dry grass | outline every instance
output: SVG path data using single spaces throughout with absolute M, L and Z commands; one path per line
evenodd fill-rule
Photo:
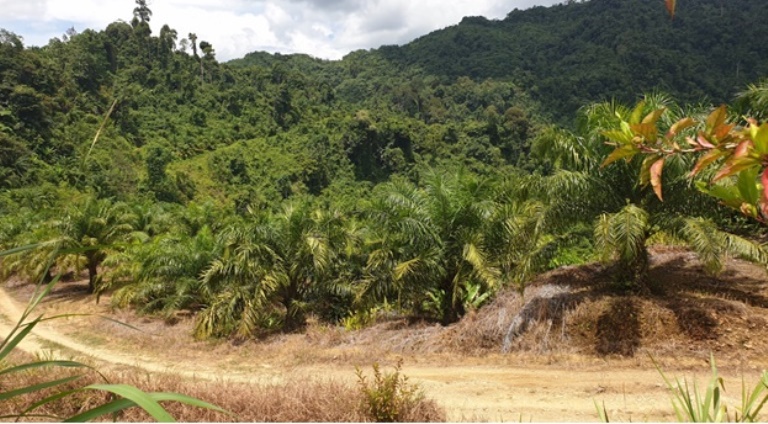
M 177 403 L 165 403 L 165 407 L 179 421 L 190 422 L 372 422 L 363 404 L 364 398 L 359 387 L 330 380 L 320 381 L 297 380 L 278 385 L 261 385 L 200 381 L 187 381 L 172 375 L 151 375 L 139 372 L 129 373 L 106 373 L 109 382 L 130 384 L 148 392 L 171 392 L 182 393 L 212 403 L 232 412 L 233 416 Z M 72 395 L 42 408 L 38 413 L 49 414 L 56 417 L 66 417 L 107 402 L 110 396 L 106 393 L 87 391 Z M 42 372 L 28 372 L 5 377 L 0 382 L 0 391 L 73 375 L 75 371 L 51 368 Z M 403 421 L 414 422 L 431 422 L 446 421 L 445 412 L 433 400 L 423 399 L 403 415 Z M 54 392 L 50 390 L 25 396 L 0 406 L 0 415 L 14 413 Z M 152 420 L 144 411 L 134 408 L 120 414 L 116 420 L 123 422 L 146 422 Z M 104 383 L 94 374 L 90 374 L 64 388 L 72 389 L 92 383 Z M 103 421 L 111 421 L 111 417 L 105 417 Z
M 461 322 L 444 329 L 420 328 L 399 335 L 403 341 L 413 340 L 415 333 L 423 334 L 415 345 L 424 351 L 470 355 L 483 355 L 495 352 L 508 352 L 541 354 L 633 357 L 642 351 L 661 356 L 685 356 L 707 358 L 710 352 L 745 359 L 758 357 L 761 349 L 768 348 L 768 282 L 764 268 L 737 260 L 729 261 L 726 271 L 718 277 L 707 276 L 691 252 L 669 249 L 655 252 L 651 272 L 652 294 L 624 294 L 611 289 L 610 274 L 598 265 L 562 268 L 540 276 L 526 291 L 524 297 L 514 290 L 502 291 L 489 305 L 465 317 Z

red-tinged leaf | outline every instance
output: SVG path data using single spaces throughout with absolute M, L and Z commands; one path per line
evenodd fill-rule
M 714 182 L 726 177 L 737 174 L 742 171 L 749 168 L 760 165 L 759 161 L 749 157 L 743 158 L 738 158 L 732 157 L 714 178 L 713 181 Z
M 662 192 L 662 175 L 663 167 L 665 162 L 665 158 L 661 158 L 655 162 L 651 165 L 650 170 L 650 178 L 651 184 L 655 193 L 659 200 L 663 201 Z
M 768 168 L 763 170 L 761 178 L 762 188 L 761 200 L 760 205 L 761 211 L 764 219 L 768 219 Z
M 727 117 L 727 110 L 724 104 L 718 108 L 713 111 L 709 116 L 706 121 L 706 126 L 707 134 L 712 134 L 715 130 L 717 128 L 721 126 L 726 123 Z
M 646 115 L 642 121 L 643 124 L 655 124 L 658 120 L 663 114 L 666 110 L 665 108 L 661 108 L 652 112 L 647 115 Z
M 604 167 L 618 160 L 625 158 L 630 158 L 636 154 L 639 153 L 639 149 L 633 145 L 628 144 L 617 148 L 605 159 L 601 166 Z
M 676 7 L 676 0 L 665 0 L 666 2 L 666 7 L 671 17 L 674 18 Z
M 656 142 L 657 136 L 658 131 L 656 125 L 652 123 L 642 123 L 638 124 L 631 125 L 631 128 L 634 133 L 641 136 L 646 140 L 652 142 Z
M 768 206 L 768 168 L 766 168 L 765 170 L 764 168 L 761 178 L 761 182 L 763 187 L 762 190 L 762 201 L 764 205 Z
M 700 144 L 692 138 L 690 137 L 686 137 L 686 142 L 691 145 L 695 147 L 700 147 Z
M 711 150 L 701 157 L 694 168 L 690 174 L 690 178 L 696 175 L 702 170 L 728 153 L 720 150 Z
M 667 137 L 669 138 L 673 137 L 678 134 L 682 131 L 688 128 L 695 126 L 696 123 L 695 120 L 689 117 L 687 117 L 678 121 L 670 127 Z
M 750 140 L 745 140 L 738 144 L 733 154 L 733 158 L 742 158 L 748 156 L 752 147 L 753 147 L 753 142 Z
M 705 134 L 699 134 L 697 137 L 697 141 L 700 146 L 704 148 L 709 149 L 715 148 L 715 145 L 712 144 L 704 135 Z
M 715 135 L 715 137 L 719 140 L 721 140 L 728 136 L 728 135 L 735 126 L 734 124 L 724 124 L 714 129 Z

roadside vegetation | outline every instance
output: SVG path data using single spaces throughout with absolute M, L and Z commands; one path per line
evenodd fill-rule
M 703 92 L 688 93 L 690 80 L 677 77 L 658 85 L 647 75 L 630 87 L 626 68 L 649 68 L 634 39 L 651 30 L 628 19 L 624 42 L 615 48 L 623 66 L 596 78 L 612 83 L 570 90 L 563 98 L 551 95 L 565 84 L 561 76 L 531 74 L 537 58 L 528 56 L 507 73 L 493 66 L 482 72 L 448 66 L 422 50 L 443 51 L 452 33 L 458 50 L 474 39 L 505 40 L 511 33 L 474 18 L 405 46 L 353 53 L 340 62 L 254 53 L 231 63 L 218 63 L 213 46 L 192 34 L 182 38 L 166 24 L 153 36 L 147 2 L 138 0 L 132 22 L 115 21 L 103 30 L 73 31 L 41 48 L 25 48 L 21 36 L 0 29 L 0 227 L 1 275 L 44 284 L 88 278 L 87 293 L 117 309 L 127 308 L 172 322 L 182 314 L 195 320 L 190 337 L 239 341 L 303 332 L 312 322 L 353 331 L 393 318 L 413 323 L 435 323 L 454 331 L 483 318 L 482 311 L 516 295 L 520 313 L 497 319 L 496 329 L 467 335 L 479 343 L 506 351 L 519 345 L 534 322 L 565 323 L 564 316 L 592 304 L 594 323 L 585 323 L 598 355 L 635 355 L 646 324 L 640 310 L 661 306 L 687 331 L 692 291 L 713 294 L 729 258 L 768 267 L 768 136 L 765 63 L 757 63 L 734 82 L 729 72 L 714 72 L 757 57 L 750 48 L 732 49 L 723 40 L 737 18 L 768 17 L 766 7 L 736 2 L 666 2 L 676 18 L 669 31 L 679 30 L 668 64 L 685 75 L 702 60 L 683 41 L 692 35 L 686 16 L 709 22 L 722 43 L 707 49 L 730 52 L 710 59 L 712 76 L 695 75 Z M 375 366 L 372 383 L 361 375 L 358 389 L 320 381 L 313 386 L 246 389 L 236 398 L 221 395 L 224 386 L 190 390 L 173 379 L 135 385 L 153 391 L 171 387 L 223 407 L 250 411 L 238 420 L 291 421 L 444 420 L 445 414 L 402 377 L 400 367 L 386 376 Z M 653 276 L 651 246 L 674 245 L 694 252 L 702 266 L 701 283 L 666 281 Z M 591 12 L 612 16 L 606 0 L 512 12 L 500 25 L 537 21 L 544 13 L 558 19 L 568 14 L 585 26 Z M 585 284 L 537 285 L 532 297 L 528 287 L 546 271 L 601 261 Z M 722 289 L 750 306 L 767 307 L 757 288 Z M 179 405 L 177 419 L 220 421 L 215 411 L 189 412 Z M 577 38 L 569 49 L 593 55 L 595 46 Z M 623 6 L 620 12 L 651 16 L 645 5 Z M 591 81 L 596 77 L 575 65 L 571 77 Z M 719 107 L 701 99 L 733 96 L 735 100 Z M 53 408 L 64 417 L 75 402 L 66 399 Z M 619 89 L 641 98 L 605 100 Z M 274 410 L 275 395 L 298 403 Z M 108 395 L 100 393 L 77 402 L 102 403 Z M 120 420 L 144 420 L 147 416 L 126 414 Z M 725 93 L 737 82 L 741 93 Z

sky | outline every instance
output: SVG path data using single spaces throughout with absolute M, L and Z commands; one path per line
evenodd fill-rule
M 484 16 L 489 19 L 502 19 L 513 9 L 524 9 L 537 5 L 549 6 L 563 0 L 149 0 L 148 5 L 153 13 L 150 23 L 155 36 L 164 23 L 178 31 L 179 39 L 186 37 L 191 32 L 197 33 L 198 41 L 207 41 L 212 44 L 220 61 L 239 58 L 252 51 L 280 52 L 284 54 L 305 53 L 322 59 L 339 59 L 351 51 L 374 48 L 384 45 L 403 44 L 437 29 L 456 24 L 465 16 Z M 119 20 L 131 22 L 135 0 L 0 0 L 0 27 L 22 36 L 25 46 L 43 46 L 52 38 L 60 37 L 71 27 L 80 32 L 86 29 L 103 30 L 109 23 Z

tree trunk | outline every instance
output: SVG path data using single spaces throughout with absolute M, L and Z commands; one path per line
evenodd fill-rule
M 281 303 L 286 307 L 286 313 L 283 325 L 283 331 L 287 333 L 296 331 L 302 328 L 306 325 L 306 318 L 303 312 L 297 303 L 297 301 L 300 297 L 298 288 L 298 284 L 291 283 L 289 287 L 286 290 Z
M 98 269 L 97 271 L 98 263 L 92 260 L 88 260 L 88 265 L 87 263 L 89 279 L 88 293 L 94 293 L 96 289 L 96 284 L 98 276 Z
M 632 291 L 646 292 L 650 290 L 648 286 L 649 254 L 644 244 L 639 254 L 631 261 L 626 263 L 619 263 L 615 278 L 617 282 L 621 284 L 627 289 Z
M 442 325 L 446 326 L 456 322 L 464 315 L 464 309 L 462 299 L 456 299 L 454 303 L 453 294 L 454 289 L 452 277 L 448 277 L 442 282 L 441 289 L 444 293 L 441 304 L 441 310 L 442 314 L 441 321 Z

